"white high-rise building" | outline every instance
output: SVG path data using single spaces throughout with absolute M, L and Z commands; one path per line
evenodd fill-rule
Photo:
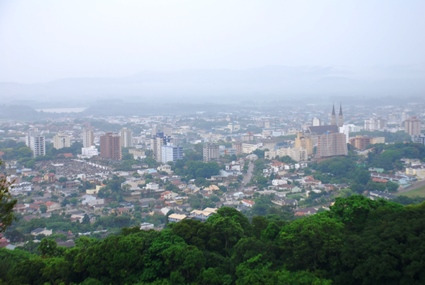
M 120 135 L 121 147 L 132 147 L 133 145 L 132 140 L 133 140 L 132 136 L 132 132 L 131 130 L 127 128 L 123 128 L 122 130 L 121 128 Z
M 370 118 L 372 119 L 365 120 L 364 123 L 364 130 L 369 131 L 382 130 L 386 128 L 387 126 L 387 122 L 385 119 L 379 118 Z
M 153 157 L 156 161 L 161 162 L 162 160 L 162 146 L 170 144 L 171 138 L 164 135 L 164 133 L 160 132 L 159 132 L 152 138 L 150 143 L 150 147 L 153 153 Z
M 167 145 L 163 145 L 162 147 L 161 154 L 162 156 L 161 161 L 162 163 L 166 163 L 171 161 L 174 162 L 178 160 L 183 158 L 183 148 L 180 146 L 175 146 L 171 144 Z
M 83 148 L 82 149 L 82 157 L 85 158 L 91 158 L 91 157 L 99 155 L 98 149 L 94 146 L 89 146 L 91 147 Z
M 319 119 L 320 118 L 314 117 L 312 121 L 312 125 L 315 126 L 320 126 L 321 124 L 321 120 Z
M 57 133 L 53 138 L 53 145 L 55 149 L 59 149 L 72 146 L 71 145 L 71 140 L 70 136 L 67 135 L 62 133 Z
M 349 141 L 350 127 L 349 125 L 344 125 L 340 127 L 339 128 L 339 132 L 345 134 L 346 138 L 346 142 L 348 142 Z
M 26 144 L 33 152 L 33 157 L 43 156 L 46 155 L 45 138 L 45 137 L 37 133 L 33 133 L 29 132 L 27 137 L 26 140 Z
M 83 143 L 83 147 L 86 148 L 90 147 L 94 145 L 94 137 L 93 130 L 89 129 L 83 129 L 82 135 Z

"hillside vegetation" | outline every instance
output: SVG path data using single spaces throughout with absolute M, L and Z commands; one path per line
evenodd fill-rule
M 204 223 L 188 219 L 172 225 L 161 231 L 141 231 L 137 228 L 124 228 L 119 235 L 110 236 L 102 240 L 81 237 L 74 248 L 67 249 L 58 247 L 53 240 L 43 239 L 38 248 L 38 255 L 19 250 L 0 249 L 0 278 L 6 284 L 93 284 L 290 284 L 425 284 L 425 204 L 406 206 L 380 200 L 374 201 L 361 196 L 352 196 L 348 198 L 338 198 L 330 210 L 315 215 L 289 222 L 284 221 L 275 216 L 255 217 L 250 221 L 234 208 L 222 208 Z

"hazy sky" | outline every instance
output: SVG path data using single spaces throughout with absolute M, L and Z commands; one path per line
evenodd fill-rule
M 26 83 L 70 77 L 124 76 L 146 70 L 164 70 L 225 68 L 242 69 L 267 65 L 350 66 L 400 65 L 425 64 L 425 1 L 361 0 L 308 1 L 298 0 L 289 1 L 180 0 L 167 1 L 159 0 L 112 1 L 66 0 L 0 0 L 0 82 L 10 81 Z

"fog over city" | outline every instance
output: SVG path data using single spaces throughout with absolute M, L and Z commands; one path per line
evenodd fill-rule
M 425 0 L 4 0 L 0 0 L 0 284 L 75 284 L 86 285 L 117 284 L 169 284 L 250 285 L 259 284 L 338 285 L 425 284 Z
M 25 105 L 35 108 L 54 107 L 86 107 L 103 100 L 119 99 L 128 102 L 238 103 L 245 100 L 260 101 L 282 100 L 289 103 L 304 98 L 308 101 L 362 100 L 373 98 L 420 99 L 425 92 L 425 39 L 423 35 L 425 3 L 421 1 L 255 1 L 189 1 L 1 1 L 0 7 L 0 97 L 4 104 Z

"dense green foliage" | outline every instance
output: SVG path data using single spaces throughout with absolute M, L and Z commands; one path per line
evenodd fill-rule
M 9 190 L 11 183 L 7 182 L 7 180 L 3 177 L 1 178 L 0 179 L 0 233 L 5 231 L 11 224 L 15 216 L 13 210 L 13 209 L 17 202 L 17 200 L 13 198 Z M 1 166 L 1 162 L 0 160 L 0 164 Z
M 424 284 L 425 250 L 425 204 L 406 206 L 380 200 L 374 201 L 361 196 L 354 196 L 344 199 L 338 198 L 329 211 L 290 222 L 273 217 L 254 217 L 250 222 L 244 215 L 232 208 L 222 208 L 204 223 L 190 219 L 174 224 L 161 231 L 141 231 L 137 228 L 124 228 L 120 234 L 100 240 L 84 237 L 78 239 L 75 247 L 68 249 L 59 248 L 53 240 L 43 240 L 38 247 L 38 254 L 31 254 L 18 250 L 11 251 L 4 249 L 0 250 L 0 278 L 7 284 L 116 284 L 403 284 Z
M 396 143 L 394 144 L 376 144 L 368 154 L 367 158 L 363 158 L 353 155 L 345 157 L 334 157 L 313 165 L 312 168 L 317 171 L 313 175 L 315 179 L 319 180 L 323 183 L 329 183 L 333 184 L 342 183 L 347 183 L 350 189 L 355 193 L 362 193 L 365 189 L 369 190 L 373 190 L 395 192 L 399 188 L 398 184 L 390 181 L 386 183 L 376 183 L 372 182 L 368 169 L 373 167 L 382 168 L 386 171 L 390 172 L 396 170 L 402 170 L 404 167 L 400 159 L 403 158 L 425 160 L 425 146 L 417 143 Z
M 351 137 L 355 137 L 357 135 L 366 135 L 372 137 L 384 137 L 386 143 L 397 143 L 408 142 L 412 141 L 410 135 L 403 131 L 394 132 L 382 131 L 363 131 L 359 132 L 355 132 L 351 133 L 350 134 Z
M 179 160 L 175 162 L 172 168 L 175 174 L 182 176 L 184 180 L 196 179 L 200 178 L 203 179 L 210 178 L 214 175 L 218 175 L 220 171 L 219 165 L 215 162 L 209 162 L 205 163 L 201 161 L 197 161 L 184 159 L 183 160 Z
M 370 180 L 370 175 L 368 171 L 365 167 L 359 167 L 353 159 L 349 157 L 336 157 L 321 162 L 313 166 L 316 171 L 313 175 L 315 179 L 319 180 L 323 183 L 349 183 L 352 191 L 359 193 L 363 192 L 367 184 Z
M 102 198 L 112 198 L 116 201 L 121 201 L 122 199 L 122 190 L 121 185 L 124 181 L 125 183 L 125 179 L 126 178 L 115 175 L 111 179 L 104 181 L 106 186 L 101 188 L 98 195 Z
M 33 167 L 33 166 L 35 162 L 32 158 L 33 158 L 33 154 L 30 148 L 25 145 L 25 143 L 16 141 L 11 139 L 6 139 L 8 140 L 1 141 L 0 144 L 0 151 L 4 152 L 2 159 L 7 160 L 16 160 L 21 164 L 28 167 Z M 30 165 L 27 165 L 29 161 L 33 162 L 28 164 Z
M 425 160 L 425 146 L 420 144 L 414 143 L 398 143 L 396 144 L 388 145 L 382 144 L 374 145 L 373 151 L 368 154 L 367 163 L 372 167 L 378 167 L 383 168 L 386 170 L 402 169 L 403 167 L 400 161 L 401 158 L 407 158 Z
M 80 142 L 75 142 L 69 147 L 59 149 L 55 149 L 52 143 L 46 143 L 46 156 L 40 156 L 35 159 L 33 158 L 33 154 L 30 148 L 26 146 L 24 142 L 18 142 L 14 140 L 9 139 L 4 141 L 0 142 L 0 151 L 4 152 L 4 155 L 1 157 L 5 160 L 17 160 L 22 166 L 33 168 L 36 160 L 48 160 L 63 157 L 63 154 L 70 153 L 75 156 L 80 153 L 83 146 Z

